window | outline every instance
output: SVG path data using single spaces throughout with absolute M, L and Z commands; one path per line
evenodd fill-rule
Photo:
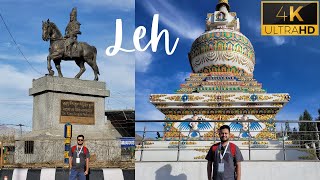
M 34 152 L 34 141 L 25 141 L 25 145 L 24 152 L 26 154 L 33 154 Z

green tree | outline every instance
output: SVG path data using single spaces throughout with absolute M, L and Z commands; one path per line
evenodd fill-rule
M 301 116 L 300 114 L 299 121 L 311 121 L 309 122 L 303 122 L 299 123 L 299 134 L 301 135 L 300 138 L 302 141 L 302 143 L 302 144 L 307 143 L 311 143 L 310 139 L 311 140 L 316 140 L 316 133 L 314 132 L 306 132 L 309 131 L 316 131 L 316 123 L 314 122 L 312 117 L 310 113 L 306 110 L 305 110 Z M 307 140 L 305 141 L 302 140 Z
M 289 125 L 289 130 L 287 134 L 288 134 L 289 141 L 290 140 L 294 141 L 293 142 L 293 144 L 299 144 L 300 142 L 296 140 L 299 140 L 298 131 L 297 133 L 297 129 L 295 126 L 292 130 Z

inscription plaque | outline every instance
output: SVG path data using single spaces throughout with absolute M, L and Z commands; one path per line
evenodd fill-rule
M 61 110 L 60 123 L 65 123 L 69 122 L 73 124 L 91 125 L 95 124 L 95 113 L 94 102 L 79 101 L 67 100 L 61 100 Z

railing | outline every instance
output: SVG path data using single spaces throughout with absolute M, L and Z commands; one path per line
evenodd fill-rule
M 243 144 L 239 147 L 241 151 L 246 153 L 246 160 L 257 160 L 257 158 L 251 156 L 260 153 L 258 151 L 265 153 L 267 151 L 274 151 L 274 159 L 267 159 L 259 158 L 263 160 L 318 160 L 320 149 L 319 131 L 317 125 L 320 122 L 310 121 L 273 121 L 276 127 L 272 132 L 275 136 L 274 138 L 256 138 L 250 136 L 246 138 L 233 137 L 229 139 L 236 144 Z M 204 152 L 209 150 L 208 144 L 213 144 L 221 140 L 219 137 L 201 137 L 193 138 L 187 137 L 182 134 L 187 134 L 191 131 L 177 131 L 178 135 L 174 138 L 154 137 L 160 134 L 165 135 L 166 131 L 147 131 L 148 127 L 146 126 L 143 131 L 136 131 L 136 134 L 140 135 L 142 139 L 136 139 L 136 161 L 161 161 L 167 159 L 171 159 L 166 161 L 204 161 L 204 155 L 198 159 L 188 160 L 184 156 L 191 152 L 200 151 Z M 146 123 L 151 125 L 155 123 L 164 122 L 183 122 L 180 120 L 172 120 L 140 121 L 136 120 L 136 125 L 140 123 Z M 305 123 L 314 128 L 314 131 L 302 131 L 297 130 Z M 205 120 L 205 122 L 222 123 L 225 124 L 236 121 L 225 121 Z M 211 132 L 214 134 L 218 133 L 218 129 L 214 126 L 211 131 L 201 131 L 202 133 Z M 288 131 L 288 123 L 292 126 L 296 126 L 296 131 Z M 159 154 L 165 155 L 162 159 L 154 160 L 151 154 L 155 156 L 162 156 Z M 294 157 L 294 155 L 299 153 L 304 154 L 302 153 L 308 154 L 308 156 Z M 249 134 L 262 131 L 254 131 L 249 128 Z M 231 133 L 240 134 L 240 131 L 231 131 Z M 189 122 L 204 122 L 204 121 L 195 120 L 197 121 L 186 121 Z M 243 121 L 240 120 L 236 122 L 252 122 L 252 121 Z M 267 121 L 253 121 L 256 122 L 266 123 Z M 193 142 L 201 145 L 189 145 L 193 143 Z M 266 141 L 269 145 L 263 145 Z M 164 144 L 169 145 L 173 145 L 165 147 Z M 164 128 L 159 125 L 159 129 Z M 149 157 L 144 157 L 147 153 Z M 174 158 L 172 153 L 176 154 Z

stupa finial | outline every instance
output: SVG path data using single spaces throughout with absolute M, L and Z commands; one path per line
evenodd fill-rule
M 228 0 L 218 0 L 218 3 L 216 7 L 216 11 L 219 11 L 220 7 L 225 6 L 229 12 L 230 10 L 230 6 L 228 2 Z

